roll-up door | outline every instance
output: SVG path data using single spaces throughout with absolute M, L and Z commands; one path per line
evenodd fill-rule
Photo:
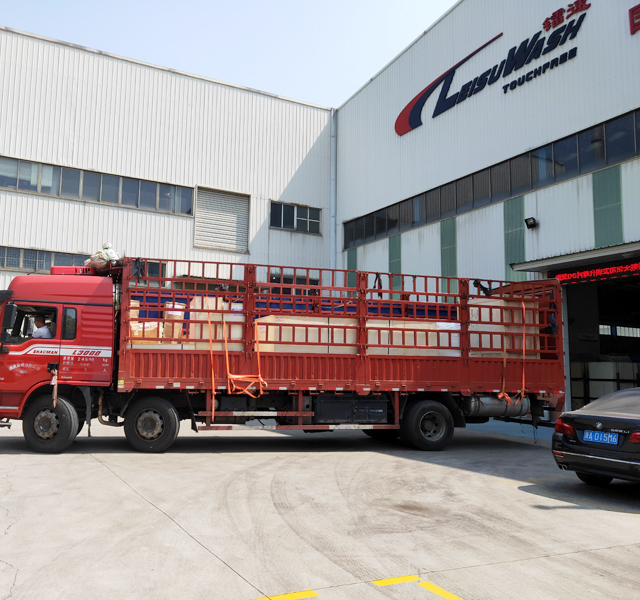
M 248 252 L 249 197 L 210 189 L 198 188 L 197 193 L 195 221 L 195 247 L 240 252 Z

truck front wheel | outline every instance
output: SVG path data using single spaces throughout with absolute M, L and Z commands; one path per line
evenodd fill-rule
M 130 406 L 125 415 L 124 429 L 126 438 L 130 445 L 137 451 L 158 453 L 167 450 L 174 442 L 177 437 L 179 429 L 179 418 L 175 407 L 167 400 L 157 397 L 145 397 L 136 401 Z
M 449 409 L 439 402 L 426 400 L 417 402 L 408 407 L 401 421 L 401 436 L 404 441 L 421 450 L 442 450 L 452 438 L 454 431 L 454 421 Z
M 64 451 L 74 440 L 78 432 L 79 422 L 76 410 L 68 400 L 58 397 L 55 408 L 53 408 L 53 397 L 45 395 L 37 398 L 29 405 L 23 417 L 23 434 L 29 448 L 34 451 L 44 453 L 58 453 Z

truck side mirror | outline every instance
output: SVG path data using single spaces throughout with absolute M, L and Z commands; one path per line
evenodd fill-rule
M 12 303 L 5 306 L 4 314 L 2 322 L 2 330 L 13 329 L 16 320 L 17 314 L 17 306 Z

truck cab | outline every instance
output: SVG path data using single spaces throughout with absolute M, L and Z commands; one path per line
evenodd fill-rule
M 90 386 L 109 386 L 112 380 L 114 351 L 114 321 L 113 284 L 110 278 L 68 275 L 32 275 L 15 277 L 6 291 L 0 291 L 0 320 L 2 327 L 0 334 L 0 418 L 21 419 L 33 401 L 44 396 L 52 399 L 52 374 L 57 375 L 60 396 L 76 406 L 80 418 L 86 411 L 82 394 L 73 393 L 78 389 Z M 34 322 L 37 317 L 43 318 L 50 337 L 33 338 Z

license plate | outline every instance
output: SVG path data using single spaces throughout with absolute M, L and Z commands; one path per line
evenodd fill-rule
M 618 433 L 610 433 L 598 431 L 585 430 L 583 434 L 583 441 L 588 442 L 594 442 L 599 443 L 616 445 L 618 442 Z

